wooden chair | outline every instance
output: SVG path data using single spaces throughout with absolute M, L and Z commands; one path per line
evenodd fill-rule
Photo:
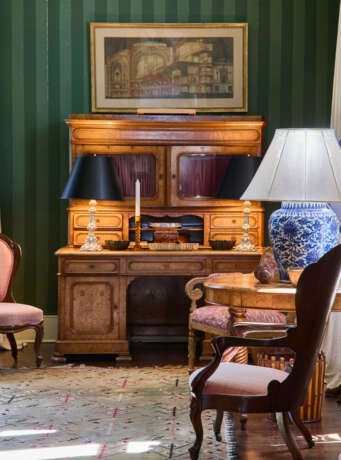
M 191 300 L 191 306 L 189 318 L 188 358 L 188 364 L 189 372 L 193 372 L 195 360 L 197 338 L 196 331 L 201 331 L 214 336 L 229 335 L 231 329 L 234 335 L 242 335 L 242 330 L 234 328 L 234 324 L 230 324 L 230 318 L 229 307 L 220 305 L 206 305 L 198 308 L 197 303 L 203 296 L 202 283 L 208 278 L 204 277 L 198 277 L 187 282 L 185 289 L 186 294 Z M 275 310 L 247 309 L 245 321 L 252 322 L 282 324 L 286 324 L 286 316 L 282 313 Z M 223 359 L 225 362 L 234 361 L 241 363 L 247 363 L 247 349 L 244 347 L 232 347 L 225 352 Z M 276 270 L 279 277 L 275 260 L 271 248 L 266 248 L 259 263 L 269 265 L 274 271 Z M 219 278 L 219 273 L 215 275 Z
M 190 376 L 191 394 L 190 416 L 196 435 L 196 440 L 190 450 L 191 460 L 197 460 L 203 437 L 201 411 L 208 409 L 217 409 L 217 418 L 214 430 L 219 434 L 223 412 L 264 413 L 275 412 L 280 431 L 294 460 L 299 460 L 303 458 L 289 429 L 289 415 L 303 435 L 309 447 L 314 445 L 311 434 L 299 418 L 298 409 L 304 402 L 308 385 L 311 378 L 317 355 L 319 351 L 327 319 L 335 298 L 335 293 L 340 279 L 341 267 L 341 244 L 321 258 L 318 262 L 307 267 L 302 274 L 298 283 L 295 301 L 296 305 L 297 325 L 287 325 L 287 332 L 285 336 L 271 339 L 250 339 L 238 337 L 220 337 L 211 339 L 216 353 L 215 357 L 207 367 L 197 370 Z M 220 362 L 226 348 L 239 346 L 286 347 L 291 349 L 297 354 L 290 374 L 280 370 L 264 367 L 241 364 Z M 283 325 L 279 325 L 278 329 L 283 329 Z
M 21 247 L 3 234 L 0 234 L 0 333 L 6 334 L 11 347 L 11 352 L 16 365 L 18 353 L 17 346 L 14 334 L 21 331 L 31 328 L 35 330 L 36 334 L 34 346 L 37 367 L 40 367 L 42 360 L 40 353 L 40 346 L 43 336 L 43 311 L 36 307 L 15 302 L 12 291 L 12 283 L 20 262 L 21 256 Z

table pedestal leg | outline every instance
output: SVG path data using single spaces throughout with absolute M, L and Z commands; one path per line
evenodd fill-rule
M 233 324 L 237 322 L 242 322 L 246 321 L 246 309 L 244 308 L 239 307 L 235 306 L 231 306 L 229 309 L 231 317 L 231 324 Z M 247 364 L 248 362 L 248 351 L 247 347 L 239 347 L 239 349 L 234 359 L 235 362 L 241 364 Z M 233 333 L 233 331 L 230 332 Z

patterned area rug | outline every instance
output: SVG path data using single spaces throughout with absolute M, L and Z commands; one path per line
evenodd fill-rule
M 0 431 L 0 457 L 7 460 L 76 459 L 142 459 L 189 459 L 188 449 L 195 439 L 188 415 L 189 409 L 188 373 L 185 367 L 113 368 L 87 367 L 83 365 L 77 367 L 66 367 L 25 370 L 0 370 L 0 402 L 1 406 Z M 212 430 L 212 423 L 215 412 L 205 411 L 203 415 L 205 438 L 200 459 L 213 460 L 226 458 L 226 444 L 216 442 Z

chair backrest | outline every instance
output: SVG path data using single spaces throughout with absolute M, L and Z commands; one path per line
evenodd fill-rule
M 317 355 L 320 350 L 323 335 L 329 313 L 333 305 L 337 288 L 339 283 L 341 272 L 341 245 L 339 245 L 327 253 L 317 262 L 305 268 L 298 282 L 295 301 L 296 306 L 297 324 L 296 328 L 288 331 L 288 336 L 285 340 L 285 346 L 288 346 L 296 352 L 295 362 L 290 376 L 281 385 L 281 389 L 282 397 L 284 397 L 283 391 L 290 404 L 303 404 L 308 386 L 312 375 Z
M 14 302 L 12 290 L 12 285 L 13 279 L 19 265 L 21 256 L 21 251 L 20 246 L 15 243 L 4 234 L 0 234 L 0 302 Z

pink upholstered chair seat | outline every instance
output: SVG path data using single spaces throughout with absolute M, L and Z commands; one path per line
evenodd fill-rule
M 39 324 L 43 319 L 43 311 L 40 309 L 29 305 L 17 303 L 7 303 L 3 302 L 5 303 L 0 303 L 0 324 L 5 327 L 10 326 L 18 326 L 26 324 Z
M 222 306 L 202 306 L 204 307 L 197 308 L 190 316 L 192 324 L 200 325 L 206 327 L 212 328 L 223 331 L 227 331 L 227 327 L 230 317 L 230 315 L 228 307 Z
M 229 308 L 224 306 L 202 306 L 204 307 L 197 308 L 190 316 L 192 324 L 215 329 L 226 333 L 228 323 L 230 318 Z M 284 324 L 286 323 L 286 316 L 282 313 L 276 310 L 246 309 L 246 321 L 251 322 L 262 322 Z
M 233 363 L 227 363 L 221 362 L 217 369 L 206 382 L 203 392 L 205 394 L 234 395 L 240 395 L 261 396 L 267 394 L 268 385 L 272 380 L 276 380 L 280 382 L 284 381 L 288 375 L 286 372 L 276 369 L 258 366 Z M 203 369 L 198 369 L 191 374 L 190 379 L 190 386 L 195 376 Z

